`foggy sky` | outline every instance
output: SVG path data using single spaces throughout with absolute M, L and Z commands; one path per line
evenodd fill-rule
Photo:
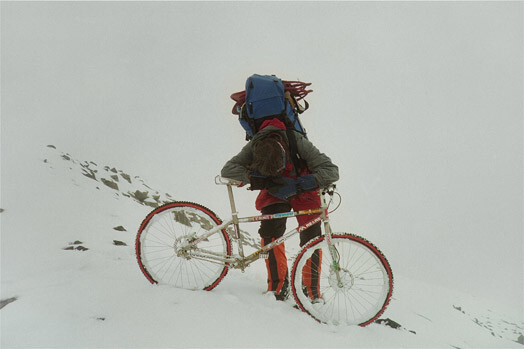
M 76 157 L 111 165 L 146 179 L 155 187 L 177 195 L 177 199 L 202 202 L 224 217 L 228 214 L 223 189 L 212 183 L 224 163 L 244 146 L 243 132 L 231 110 L 230 94 L 243 89 L 246 78 L 253 73 L 277 75 L 286 80 L 299 79 L 313 83 L 309 111 L 301 117 L 312 141 L 340 167 L 341 179 L 337 185 L 345 201 L 333 218 L 336 231 L 358 232 L 378 245 L 388 257 L 395 272 L 485 296 L 498 296 L 524 306 L 523 219 L 523 2 L 289 2 L 1 2 L 1 196 L 3 208 L 23 189 L 22 181 L 38 181 L 23 173 L 24 162 L 35 158 L 45 144 L 52 144 Z M 253 213 L 254 193 L 238 192 L 238 198 L 246 214 Z

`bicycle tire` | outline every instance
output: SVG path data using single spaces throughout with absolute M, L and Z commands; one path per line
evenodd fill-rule
M 353 234 L 339 233 L 332 235 L 332 243 L 336 250 L 335 255 L 338 259 L 340 282 L 336 275 L 333 260 L 324 235 L 307 243 L 296 256 L 291 273 L 292 294 L 299 308 L 319 322 L 334 325 L 354 325 L 365 326 L 373 322 L 384 312 L 390 301 L 393 289 L 393 275 L 389 263 L 380 250 L 364 238 Z M 311 275 L 315 276 L 315 282 L 311 281 Z M 312 256 L 315 251 L 323 251 L 316 253 L 316 257 Z M 305 283 L 312 284 L 306 288 Z M 320 259 L 320 263 L 314 263 Z
M 180 288 L 195 290 L 200 289 L 209 291 L 216 287 L 228 272 L 229 264 L 208 261 L 190 257 L 192 255 L 178 256 L 176 250 L 179 245 L 190 240 L 196 234 L 212 229 L 222 223 L 215 213 L 202 205 L 190 202 L 177 201 L 165 204 L 151 211 L 143 221 L 138 231 L 135 244 L 136 255 L 139 266 L 146 278 L 153 284 L 168 284 Z M 198 247 L 222 255 L 231 256 L 231 242 L 225 228 L 205 240 L 198 243 Z

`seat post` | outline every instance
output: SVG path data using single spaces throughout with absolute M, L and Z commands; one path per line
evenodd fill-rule
M 235 238 L 239 241 L 238 246 L 238 252 L 241 258 L 244 258 L 243 244 L 240 240 L 241 236 L 240 237 L 240 232 L 238 218 L 238 212 L 236 208 L 233 192 L 232 184 L 228 183 L 227 186 L 230 204 L 231 208 Z M 244 271 L 243 267 L 241 271 Z
M 238 214 L 235 203 L 232 186 L 231 184 L 227 184 L 228 193 L 229 197 L 230 205 L 233 219 L 233 223 L 238 224 Z

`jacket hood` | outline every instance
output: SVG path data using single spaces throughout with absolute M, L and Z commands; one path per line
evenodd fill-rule
M 259 129 L 260 130 L 261 130 L 268 126 L 273 126 L 279 128 L 283 130 L 286 130 L 286 128 L 285 124 L 281 121 L 275 118 L 276 119 L 267 120 L 262 123 Z
M 267 120 L 263 122 L 258 132 L 254 136 L 252 140 L 252 144 L 254 145 L 261 139 L 272 133 L 278 133 L 283 139 L 287 143 L 288 141 L 286 133 L 286 128 L 283 122 L 277 119 L 270 119 L 272 120 Z

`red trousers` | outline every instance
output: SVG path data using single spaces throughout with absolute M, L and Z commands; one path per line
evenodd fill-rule
M 266 260 L 268 291 L 273 291 L 278 295 L 288 291 L 288 271 L 287 260 L 284 242 L 269 251 L 269 255 Z M 279 201 L 261 208 L 262 214 L 270 214 L 288 212 L 292 209 L 295 211 L 320 208 L 320 198 L 317 191 L 310 191 L 293 198 L 289 202 Z M 308 295 L 312 298 L 319 298 L 319 280 L 320 268 L 322 257 L 321 250 L 317 250 L 307 262 L 302 272 L 304 287 Z M 284 234 L 286 229 L 286 218 L 268 220 L 262 221 L 259 229 L 259 233 L 262 239 L 262 246 L 267 245 Z M 303 246 L 310 240 L 321 235 L 321 227 L 319 222 L 300 233 L 300 246 Z M 305 215 L 296 217 L 299 224 L 302 225 L 319 216 L 317 215 Z

